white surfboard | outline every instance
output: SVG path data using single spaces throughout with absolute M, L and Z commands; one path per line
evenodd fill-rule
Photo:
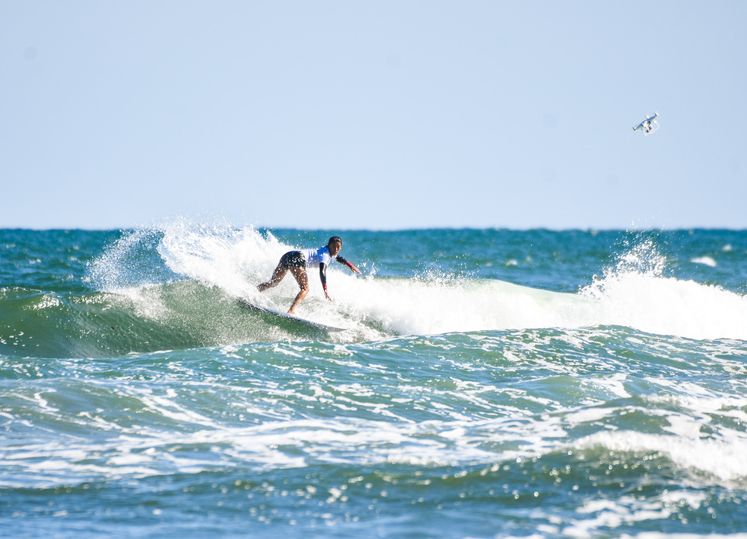
M 238 300 L 239 305 L 249 310 L 256 312 L 291 321 L 308 328 L 330 332 L 346 331 L 346 328 L 335 327 L 320 323 L 275 309 L 254 304 L 244 298 Z
M 633 128 L 634 131 L 639 131 L 643 132 L 646 136 L 651 134 L 655 132 L 659 127 L 658 122 L 659 113 L 655 113 L 652 115 L 647 117 Z

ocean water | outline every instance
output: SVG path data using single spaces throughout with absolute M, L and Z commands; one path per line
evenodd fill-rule
M 590 537 L 729 536 L 747 533 L 747 231 L 705 230 L 662 231 L 426 230 L 392 232 L 268 230 L 176 221 L 152 228 L 122 231 L 48 231 L 0 230 L 0 536 L 15 537 Z M 333 232 L 344 236 L 343 255 L 362 267 L 358 278 L 339 265 L 328 272 L 333 304 L 323 300 L 317 276 L 310 272 L 311 292 L 298 314 L 346 330 L 330 334 L 240 307 L 239 298 L 286 310 L 297 290 L 290 276 L 278 287 L 260 296 L 254 286 L 269 277 L 279 257 L 291 248 L 320 246 Z

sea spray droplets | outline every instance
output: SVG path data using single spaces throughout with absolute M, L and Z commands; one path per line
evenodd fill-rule
M 659 252 L 651 239 L 646 239 L 620 256 L 615 266 L 605 269 L 603 277 L 595 277 L 593 283 L 580 290 L 580 296 L 593 299 L 594 318 L 596 324 L 622 325 L 650 332 L 700 338 L 747 338 L 747 297 L 721 288 L 666 276 L 666 259 Z
M 178 276 L 169 270 L 158 255 L 156 249 L 163 237 L 163 233 L 159 229 L 145 228 L 122 232 L 122 236 L 107 248 L 104 253 L 89 264 L 87 279 L 99 291 L 116 291 L 120 289 L 144 285 L 163 284 L 172 280 Z
M 270 235 L 266 240 L 252 228 L 238 229 L 225 225 L 196 225 L 186 222 L 176 222 L 165 228 L 163 238 L 158 247 L 158 251 L 167 266 L 174 272 L 207 285 L 219 287 L 226 292 L 235 296 L 244 296 L 255 292 L 248 282 L 246 276 L 247 264 L 271 256 L 270 252 L 280 250 Z

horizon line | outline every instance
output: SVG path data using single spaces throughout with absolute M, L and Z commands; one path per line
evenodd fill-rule
M 594 232 L 627 232 L 660 231 L 672 232 L 681 231 L 727 231 L 738 232 L 747 231 L 747 226 L 742 228 L 719 226 L 704 226 L 700 225 L 692 226 L 664 227 L 640 227 L 636 226 L 624 227 L 596 227 L 592 226 L 582 227 L 575 226 L 569 227 L 552 227 L 546 226 L 524 227 L 494 226 L 434 226 L 391 228 L 336 228 L 326 227 L 312 228 L 292 226 L 266 226 L 245 225 L 233 227 L 238 229 L 249 228 L 256 230 L 268 230 L 306 231 L 311 232 L 315 231 L 372 232 L 412 232 L 436 230 L 453 231 L 465 230 L 484 231 L 488 230 L 499 231 L 525 232 L 534 231 L 567 232 L 573 231 Z M 93 232 L 105 232 L 128 231 L 142 229 L 155 229 L 164 228 L 161 224 L 118 227 L 33 227 L 0 227 L 0 231 L 61 232 L 70 231 Z

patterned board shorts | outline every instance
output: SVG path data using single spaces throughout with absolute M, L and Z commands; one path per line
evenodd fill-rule
M 306 261 L 301 252 L 299 251 L 289 251 L 282 256 L 280 260 L 280 265 L 286 268 L 299 267 L 306 267 Z

